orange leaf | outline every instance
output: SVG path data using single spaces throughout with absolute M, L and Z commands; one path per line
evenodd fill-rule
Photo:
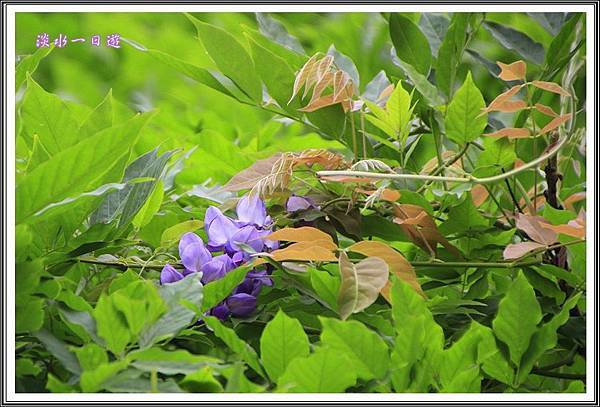
M 508 137 L 509 139 L 522 138 L 527 138 L 531 135 L 528 129 L 520 128 L 504 128 L 492 133 L 482 134 L 485 136 L 501 138 L 504 137 Z
M 471 198 L 473 203 L 475 207 L 478 207 L 485 202 L 486 199 L 488 198 L 489 194 L 487 190 L 483 185 L 479 184 L 477 184 L 472 188 L 471 193 Z
M 538 103 L 536 103 L 535 106 L 536 110 L 548 116 L 553 117 L 557 117 L 558 115 L 551 107 Z
M 361 241 L 349 247 L 348 250 L 358 253 L 368 257 L 376 257 L 380 258 L 386 262 L 391 270 L 396 276 L 409 284 L 421 295 L 426 296 L 417 280 L 417 276 L 413 267 L 401 254 L 384 243 L 376 241 Z M 385 296 L 389 291 L 390 282 L 386 283 L 387 290 L 382 290 L 382 294 L 389 302 L 389 296 Z
M 337 245 L 333 241 L 332 237 L 328 234 L 318 229 L 308 226 L 304 226 L 299 228 L 291 228 L 287 227 L 278 230 L 265 237 L 266 239 L 280 241 L 303 242 L 318 242 L 324 245 L 324 247 L 333 250 L 337 249 Z
M 570 93 L 557 84 L 552 82 L 538 81 L 534 81 L 530 82 L 536 87 L 547 91 L 559 94 L 563 96 L 571 96 Z
M 391 202 L 394 202 L 400 199 L 401 195 L 399 191 L 392 189 L 385 188 L 382 192 L 380 196 L 380 199 Z M 371 195 L 377 191 L 371 190 L 366 190 L 358 188 L 354 191 L 361 193 L 363 193 L 370 196 Z
M 285 248 L 276 250 L 266 255 L 277 261 L 312 261 L 335 262 L 338 260 L 334 253 L 330 248 L 331 242 L 324 240 L 319 240 L 321 241 L 301 242 L 294 243 Z
M 571 223 L 567 224 L 559 225 L 553 225 L 545 223 L 541 223 L 542 227 L 553 231 L 557 233 L 579 238 L 585 238 L 586 232 L 585 227 L 580 225 L 575 222 Z
M 271 174 L 273 167 L 282 156 L 281 152 L 265 159 L 256 161 L 256 162 L 246 169 L 233 176 L 227 184 L 222 188 L 227 191 L 238 191 L 246 189 L 250 189 L 255 186 L 258 181 Z
M 318 54 L 315 54 L 308 60 L 300 70 L 296 76 L 295 81 L 293 87 L 293 93 L 288 103 L 290 103 L 297 94 L 300 89 L 306 84 L 309 78 L 313 78 L 316 74 L 317 70 L 317 63 Z M 308 88 L 305 88 L 304 96 L 307 94 Z
M 582 200 L 586 200 L 586 192 L 580 192 L 572 194 L 563 201 L 565 208 L 573 211 L 575 210 L 573 204 Z
M 501 69 L 499 76 L 499 78 L 505 81 L 522 80 L 526 80 L 526 62 L 520 60 L 510 64 L 505 64 L 501 62 L 496 62 Z
M 515 112 L 527 108 L 527 104 L 525 101 L 517 100 L 506 100 L 491 104 L 488 108 L 484 109 L 480 115 L 489 112 L 493 111 L 508 112 Z
M 555 118 L 545 126 L 542 129 L 539 133 L 541 135 L 551 131 L 557 128 L 562 124 L 566 122 L 571 119 L 572 116 L 570 112 L 569 114 L 562 115 Z

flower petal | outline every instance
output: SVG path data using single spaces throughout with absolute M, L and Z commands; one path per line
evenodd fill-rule
M 254 194 L 252 195 L 247 195 L 241 198 L 238 202 L 236 210 L 239 221 L 240 221 L 246 224 L 252 224 L 258 226 L 264 226 L 267 218 L 265 203 L 260 199 L 258 195 Z
M 160 275 L 160 281 L 161 285 L 164 284 L 173 283 L 180 280 L 184 278 L 183 274 L 178 271 L 172 266 L 168 264 L 166 264 L 163 268 Z
M 238 293 L 240 294 L 235 294 L 229 297 L 226 301 L 227 306 L 233 315 L 240 317 L 244 317 L 248 316 L 255 310 L 256 306 L 256 297 L 248 294 L 242 293 Z
M 205 216 L 205 227 L 209 240 L 208 244 L 213 248 L 222 247 L 229 241 L 231 237 L 238 229 L 232 220 L 224 215 L 222 213 L 218 208 L 212 206 L 207 209 Z
M 193 272 L 197 272 L 201 270 L 202 265 L 210 261 L 212 257 L 210 253 L 206 248 L 200 240 L 201 243 L 196 243 L 188 244 L 180 254 L 181 260 L 186 269 Z

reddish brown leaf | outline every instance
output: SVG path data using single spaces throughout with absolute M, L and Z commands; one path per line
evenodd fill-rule
M 497 111 L 509 113 L 519 111 L 527 108 L 527 103 L 523 101 L 519 100 L 504 100 L 504 101 L 497 103 L 492 104 L 482 111 L 483 112 L 479 115 L 493 111 Z
M 339 154 L 333 153 L 323 149 L 308 149 L 298 154 L 294 154 L 291 159 L 292 159 L 294 166 L 303 164 L 309 167 L 316 164 L 320 165 L 325 169 L 329 170 L 343 168 L 348 166 L 343 156 Z
M 499 78 L 505 81 L 522 80 L 526 80 L 526 62 L 520 60 L 510 64 L 505 64 L 498 61 L 497 63 L 501 70 Z
M 535 106 L 536 110 L 548 116 L 553 117 L 557 117 L 558 115 L 551 107 L 538 103 L 536 103 Z
M 509 260 L 517 259 L 530 252 L 546 247 L 545 245 L 535 242 L 522 242 L 515 244 L 511 244 L 506 247 L 503 253 L 504 259 Z
M 523 128 L 504 128 L 492 133 L 483 134 L 484 136 L 500 138 L 504 137 L 508 137 L 509 139 L 524 138 L 528 138 L 530 135 L 530 130 Z
M 538 81 L 534 81 L 530 82 L 536 87 L 547 91 L 559 94 L 563 96 L 571 96 L 570 93 L 557 84 L 552 82 Z
M 277 153 L 272 156 L 263 160 L 259 160 L 246 169 L 233 176 L 227 184 L 222 188 L 227 191 L 238 191 L 246 189 L 252 189 L 258 181 L 271 174 L 274 164 L 282 157 L 282 153 Z
M 380 198 L 382 200 L 390 202 L 395 202 L 400 199 L 401 195 L 399 191 L 392 189 L 385 188 L 381 193 Z M 371 195 L 377 191 L 375 190 L 367 190 L 359 188 L 355 189 L 356 192 L 363 193 L 370 196 Z
M 572 221 L 567 224 L 557 225 L 553 225 L 546 223 L 541 223 L 542 227 L 553 231 L 557 233 L 579 238 L 585 238 L 586 232 L 585 227 L 576 223 L 577 222 L 571 223 Z
M 424 209 L 416 205 L 408 204 L 395 205 L 394 211 L 395 215 L 394 222 L 399 224 L 404 233 L 410 238 L 412 242 L 428 253 L 437 254 L 437 245 L 438 243 L 445 247 L 448 251 L 458 258 L 462 257 L 459 250 L 455 247 L 440 233 L 434 220 Z
M 539 133 L 541 135 L 549 132 L 557 128 L 562 124 L 570 120 L 572 115 L 570 113 L 568 114 L 562 115 L 555 118 L 545 126 L 542 129 Z
M 487 190 L 483 185 L 479 184 L 473 187 L 471 191 L 471 198 L 473 203 L 475 207 L 479 207 L 481 205 L 485 202 L 489 195 L 488 191 Z
M 317 70 L 317 66 L 318 54 L 315 54 L 310 58 L 300 70 L 296 76 L 295 81 L 293 87 L 293 93 L 288 103 L 290 103 L 298 93 L 302 86 L 305 86 L 309 78 L 313 78 L 316 74 Z M 304 95 L 308 94 L 307 93 L 308 89 L 306 86 Z

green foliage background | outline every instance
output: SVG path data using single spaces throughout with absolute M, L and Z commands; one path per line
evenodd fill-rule
M 223 299 L 248 271 L 242 269 L 211 291 L 188 277 L 170 291 L 154 284 L 160 269 L 148 268 L 141 279 L 139 269 L 117 264 L 125 257 L 150 264 L 155 257 L 171 251 L 182 231 L 197 230 L 206 208 L 218 195 L 213 189 L 258 160 L 278 153 L 324 148 L 352 157 L 349 138 L 331 136 L 329 116 L 312 127 L 236 100 L 187 77 L 172 66 L 174 60 L 141 49 L 158 50 L 195 66 L 223 72 L 197 38 L 196 28 L 183 13 L 17 13 L 17 60 L 27 64 L 36 58 L 35 37 L 39 32 L 89 40 L 53 49 L 37 66 L 18 72 L 17 189 L 17 390 L 64 392 L 130 391 L 251 392 L 258 391 L 354 392 L 548 392 L 584 392 L 585 357 L 585 270 L 585 245 L 569 245 L 569 271 L 547 264 L 521 269 L 466 268 L 422 268 L 417 273 L 430 297 L 427 303 L 402 281 L 393 283 L 391 308 L 383 299 L 344 322 L 331 309 L 290 287 L 270 290 L 260 301 L 262 311 L 250 320 L 220 321 L 207 317 L 201 330 L 188 326 L 191 319 Z M 527 77 L 560 83 L 569 49 L 557 51 L 555 39 L 567 17 L 535 16 L 520 13 L 474 14 L 475 35 L 460 58 L 450 96 L 439 81 L 439 106 L 417 91 L 415 115 L 429 121 L 432 110 L 460 116 L 451 102 L 468 76 L 487 104 L 506 89 L 494 61 L 527 60 Z M 358 94 L 364 94 L 368 84 L 382 69 L 392 84 L 415 82 L 391 55 L 391 46 L 408 53 L 420 38 L 390 34 L 390 24 L 411 22 L 425 31 L 428 17 L 418 12 L 393 16 L 377 13 L 290 13 L 272 15 L 305 50 L 298 67 L 317 52 L 325 53 L 333 43 L 337 51 L 351 59 L 359 76 Z M 420 184 L 398 182 L 405 202 L 432 209 L 428 202 L 444 193 L 442 233 L 468 236 L 457 245 L 468 255 L 477 251 L 475 240 L 487 240 L 497 249 L 487 257 L 494 261 L 516 233 L 476 229 L 487 224 L 459 191 L 432 190 L 416 194 Z M 486 138 L 479 160 L 482 177 L 495 175 L 518 159 L 527 162 L 539 156 L 548 145 L 525 140 L 515 145 Z M 261 30 L 254 13 L 192 13 L 195 18 L 224 29 L 248 49 L 247 28 Z M 567 146 L 575 165 L 562 165 L 560 200 L 585 191 L 585 154 L 579 141 Z M 399 159 L 385 147 L 372 156 L 417 174 L 436 154 L 434 142 L 421 142 L 410 159 Z M 105 215 L 97 209 L 108 191 L 135 191 L 111 223 L 90 222 Z M 388 238 L 394 227 L 389 221 L 358 237 L 376 235 L 414 261 L 428 260 L 413 244 Z M 574 129 L 583 128 L 585 121 L 585 69 L 581 69 L 572 84 L 577 99 Z M 494 27 L 520 33 L 547 52 L 545 57 L 528 50 L 510 48 L 530 43 L 518 37 L 503 41 L 494 35 Z M 330 269 L 318 293 L 321 300 L 337 297 L 338 272 Z M 487 122 L 493 127 L 522 127 L 524 118 L 501 112 Z M 121 49 L 89 45 L 91 35 L 121 34 Z M 124 183 L 121 177 L 127 165 L 139 157 L 151 168 Z M 575 218 L 576 212 L 548 209 L 542 214 L 551 224 L 563 224 Z M 434 62 L 417 51 L 413 59 L 399 53 L 400 59 L 427 73 Z M 456 151 L 466 141 L 467 134 L 447 127 L 446 148 Z M 56 145 L 39 149 L 33 135 L 57 132 Z M 112 267 L 74 262 L 76 257 L 91 253 L 116 266 Z M 551 93 L 539 95 L 539 102 L 560 110 L 560 100 Z M 166 166 L 175 179 L 148 184 Z M 518 178 L 528 191 L 535 181 L 529 173 Z M 533 117 L 539 129 L 550 120 L 537 112 Z M 435 49 L 445 36 L 424 38 Z M 566 61 L 585 58 L 584 45 Z M 500 206 L 511 207 L 510 195 L 501 195 Z M 71 204 L 63 200 L 92 190 Z M 47 127 L 34 127 L 44 118 Z M 80 135 L 69 141 L 70 130 Z

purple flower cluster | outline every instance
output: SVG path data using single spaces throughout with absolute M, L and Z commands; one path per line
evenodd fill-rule
M 267 214 L 264 202 L 256 196 L 247 195 L 240 199 L 236 208 L 237 220 L 226 216 L 217 208 L 212 206 L 208 208 L 205 214 L 204 226 L 209 240 L 206 245 L 198 235 L 190 232 L 182 236 L 179 243 L 179 253 L 184 269 L 182 273 L 167 264 L 163 269 L 159 278 L 162 285 L 182 280 L 189 273 L 202 272 L 201 281 L 205 284 L 223 277 L 227 273 L 250 259 L 249 251 L 260 252 L 276 249 L 279 243 L 263 239 L 270 233 L 271 219 Z M 266 270 L 255 270 L 248 273 L 245 279 L 227 299 L 212 309 L 210 313 L 223 320 L 230 315 L 241 317 L 249 316 L 256 308 L 256 299 L 263 285 L 273 285 Z

